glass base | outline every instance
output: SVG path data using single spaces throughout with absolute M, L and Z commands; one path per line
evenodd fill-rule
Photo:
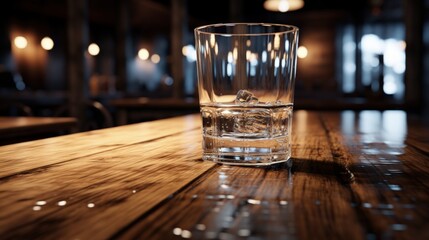
M 252 166 L 266 166 L 281 163 L 287 162 L 288 167 L 292 162 L 290 158 L 290 154 L 264 154 L 256 155 L 258 154 L 247 155 L 221 154 L 217 154 L 205 153 L 202 158 L 203 160 L 210 161 L 222 164 L 229 165 Z

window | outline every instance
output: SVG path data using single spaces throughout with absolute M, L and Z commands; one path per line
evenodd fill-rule
M 405 34 L 405 30 L 402 23 L 373 23 L 363 25 L 359 31 L 352 25 L 345 25 L 340 32 L 341 62 L 338 67 L 340 68 L 340 83 L 344 94 L 354 94 L 367 97 L 369 96 L 390 97 L 399 100 L 403 100 L 404 95 L 405 51 L 406 45 L 404 40 Z

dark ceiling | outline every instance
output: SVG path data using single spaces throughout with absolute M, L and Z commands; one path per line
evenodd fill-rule
M 400 7 L 402 0 L 305 0 L 304 8 L 299 10 L 285 13 L 271 12 L 264 9 L 263 4 L 265 0 L 214 0 L 210 1 L 206 0 L 128 0 L 130 4 L 129 13 L 131 26 L 136 29 L 141 29 L 145 31 L 158 31 L 165 32 L 169 31 L 171 24 L 171 5 L 172 1 L 183 1 L 186 5 L 186 10 L 189 16 L 188 21 L 191 28 L 201 24 L 238 21 L 257 22 L 280 22 L 287 23 L 306 22 L 308 23 L 317 22 L 318 14 L 325 13 L 325 15 L 336 16 L 334 15 L 357 17 L 377 9 L 382 10 L 387 10 Z M 13 18 L 53 18 L 66 19 L 67 13 L 67 4 L 68 0 L 13 0 L 11 9 L 4 13 L 9 15 Z M 89 16 L 91 23 L 101 25 L 110 26 L 114 26 L 117 20 L 116 16 L 118 12 L 118 1 L 125 1 L 123 0 L 87 0 L 89 8 Z
M 298 10 L 284 13 L 268 11 L 263 8 L 264 0 L 178 0 L 186 2 L 188 13 L 191 19 L 195 20 L 197 24 L 204 24 L 224 22 L 235 22 L 239 21 L 254 22 L 270 22 L 300 24 L 317 24 L 318 18 L 329 18 L 339 20 L 348 19 L 352 21 L 363 19 L 369 20 L 372 18 L 376 19 L 389 18 L 393 17 L 397 18 L 400 14 L 403 0 L 304 0 L 304 7 Z M 151 0 L 152 2 L 163 5 L 167 8 L 171 8 L 171 2 L 176 0 Z M 191 28 L 193 22 L 190 21 Z
M 323 13 L 334 15 L 346 15 L 352 18 L 374 18 L 378 19 L 389 18 L 397 18 L 400 14 L 402 10 L 403 0 L 304 0 L 304 7 L 300 10 L 283 13 L 267 11 L 263 7 L 264 0 L 214 0 L 210 1 L 202 0 L 187 0 L 188 11 L 190 16 L 209 23 L 241 20 L 251 22 L 276 22 L 284 20 L 289 21 L 299 18 L 304 22 L 307 18 L 313 19 L 313 15 Z M 152 0 L 161 3 L 166 7 L 172 0 Z
M 284 13 L 280 13 L 268 11 L 263 8 L 263 4 L 265 0 L 218 0 L 214 1 L 188 0 L 188 6 L 190 15 L 194 17 L 212 22 L 219 22 L 224 21 L 230 11 L 236 8 L 244 21 L 266 21 L 277 15 L 286 15 L 294 12 Z M 352 12 L 361 11 L 367 7 L 367 0 L 304 0 L 305 3 L 303 8 L 297 11 L 301 13 L 305 12 L 324 11 L 343 11 Z M 169 0 L 162 0 L 162 2 L 169 2 Z

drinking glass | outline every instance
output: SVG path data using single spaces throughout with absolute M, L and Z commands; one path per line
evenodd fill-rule
M 294 90 L 296 71 L 296 56 L 299 34 L 299 30 L 296 26 L 280 24 L 262 23 L 223 23 L 197 27 L 194 31 L 197 56 L 197 67 L 199 102 L 202 121 L 203 159 L 230 165 L 268 165 L 281 162 L 289 161 L 291 154 L 291 132 L 294 97 Z

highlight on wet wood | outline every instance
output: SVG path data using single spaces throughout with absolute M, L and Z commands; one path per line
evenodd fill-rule
M 353 111 L 331 112 L 295 111 L 293 120 L 292 145 L 292 162 L 263 167 L 243 167 L 223 165 L 201 160 L 201 120 L 198 114 L 140 123 L 4 146 L 0 147 L 0 236 L 4 239 L 203 239 L 429 239 L 429 191 L 427 183 L 429 179 L 428 125 L 410 118 L 404 111 Z

